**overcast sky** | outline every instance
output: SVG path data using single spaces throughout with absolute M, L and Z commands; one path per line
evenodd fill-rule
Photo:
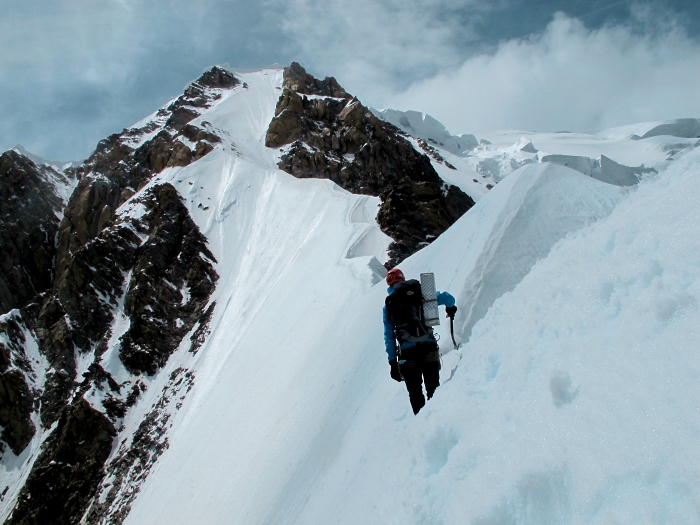
M 222 63 L 245 69 L 297 61 L 317 77 L 333 76 L 365 104 L 378 108 L 414 109 L 430 113 L 456 134 L 508 128 L 544 131 L 590 131 L 644 121 L 700 116 L 700 4 L 699 0 L 631 1 L 575 0 L 365 0 L 197 0 L 0 0 L 0 151 L 21 143 L 30 151 L 46 158 L 64 160 L 86 158 L 101 139 L 133 124 L 179 94 L 187 83 L 197 78 L 205 68 Z

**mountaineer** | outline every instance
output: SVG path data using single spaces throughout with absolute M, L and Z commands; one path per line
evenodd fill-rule
M 423 296 L 420 282 L 414 279 L 406 280 L 401 270 L 394 268 L 387 273 L 386 281 L 389 286 L 388 293 L 383 311 L 384 335 L 386 350 L 391 368 L 391 376 L 394 380 L 405 382 L 413 412 L 417 414 L 426 403 L 423 391 L 424 380 L 428 400 L 439 385 L 440 357 L 439 348 L 431 327 L 425 324 L 423 309 Z M 457 310 L 454 297 L 446 292 L 436 292 L 437 304 L 445 306 L 448 317 L 453 320 Z

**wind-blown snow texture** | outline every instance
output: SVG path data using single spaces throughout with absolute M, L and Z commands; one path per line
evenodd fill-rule
M 464 345 L 453 351 L 447 321 L 437 328 L 443 355 L 442 387 L 414 418 L 404 386 L 391 380 L 383 346 L 381 312 L 386 291 L 382 267 L 390 240 L 375 224 L 380 199 L 350 194 L 326 180 L 298 180 L 276 168 L 281 151 L 264 147 L 264 138 L 280 92 L 281 70 L 239 74 L 244 84 L 200 117 L 226 139 L 208 155 L 184 168 L 167 168 L 133 198 L 157 183 L 171 182 L 182 195 L 218 263 L 209 335 L 195 355 L 184 344 L 150 383 L 143 400 L 123 425 L 134 429 L 181 366 L 193 372 L 168 420 L 167 447 L 139 489 L 124 524 L 170 524 L 468 523 L 478 525 L 537 524 L 695 524 L 700 522 L 700 460 L 695 452 L 700 435 L 700 363 L 696 331 L 700 322 L 699 151 L 681 123 L 649 123 L 592 135 L 508 132 L 490 137 L 468 153 L 455 154 L 432 142 L 444 159 L 433 163 L 440 176 L 478 199 L 477 204 L 438 239 L 400 265 L 408 277 L 433 270 L 438 288 L 457 297 L 455 332 Z M 625 166 L 653 168 L 659 173 L 645 172 L 639 186 L 621 188 L 543 158 L 548 153 L 595 160 L 604 155 Z M 118 378 L 124 371 L 112 346 L 127 327 L 116 324 L 102 365 Z M 120 212 L 137 215 L 140 209 L 127 203 Z

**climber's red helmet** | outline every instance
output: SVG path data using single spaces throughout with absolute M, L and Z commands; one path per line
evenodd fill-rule
M 391 286 L 397 283 L 405 281 L 404 275 L 400 269 L 394 268 L 387 273 L 386 278 L 387 285 Z

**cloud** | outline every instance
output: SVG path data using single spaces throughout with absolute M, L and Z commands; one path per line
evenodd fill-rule
M 494 9 L 493 5 L 475 0 L 357 0 L 350 2 L 339 0 L 269 0 L 271 23 L 277 24 L 295 48 L 294 56 L 313 73 L 323 76 L 331 75 L 360 94 L 369 94 L 374 99 L 393 93 L 418 80 L 431 77 L 444 68 L 457 66 L 464 57 L 465 46 L 479 39 L 477 25 L 483 14 Z
M 179 0 L 90 0 L 13 2 L 0 0 L 3 11 L 0 23 L 0 76 L 3 80 L 3 95 L 0 99 L 0 150 L 3 151 L 19 142 L 35 153 L 48 158 L 70 159 L 83 158 L 90 154 L 99 140 L 141 119 L 178 94 L 207 67 L 226 61 L 242 67 L 254 67 L 273 62 L 286 53 L 278 51 L 285 48 L 271 32 L 264 33 L 262 40 L 268 44 L 261 48 L 251 36 L 263 26 L 263 16 L 252 4 L 243 0 L 201 0 L 197 2 L 183 2 Z
M 20 142 L 33 152 L 48 158 L 73 159 L 88 156 L 99 140 L 139 120 L 181 92 L 184 86 L 209 66 L 226 62 L 245 69 L 297 60 L 315 76 L 335 76 L 343 86 L 369 106 L 428 111 L 457 133 L 507 127 L 585 130 L 642 120 L 693 116 L 699 98 L 694 91 L 700 57 L 697 42 L 680 29 L 672 11 L 656 8 L 651 4 L 637 5 L 630 20 L 628 2 L 545 0 L 533 4 L 524 0 L 281 0 L 201 0 L 192 3 L 181 0 L 35 0 L 28 2 L 0 0 L 0 76 L 3 80 L 3 95 L 0 99 L 0 151 Z M 598 29 L 589 29 L 572 16 L 558 15 L 552 22 L 553 5 L 579 6 L 573 12 Z M 625 20 L 626 25 L 599 27 L 606 20 Z M 697 17 L 689 16 L 687 26 L 691 32 Z
M 271 0 L 254 3 L 243 0 L 201 0 L 193 3 L 180 0 L 90 0 L 14 2 L 0 0 L 5 4 L 0 22 L 0 75 L 3 79 L 5 98 L 0 100 L 0 145 L 4 150 L 19 141 L 36 154 L 54 158 L 74 158 L 88 155 L 98 141 L 145 116 L 177 94 L 206 67 L 227 62 L 240 68 L 261 67 L 277 62 L 285 65 L 296 59 L 317 76 L 333 76 L 374 101 L 394 93 L 418 79 L 430 78 L 446 67 L 457 67 L 465 56 L 458 51 L 479 36 L 475 28 L 481 14 L 492 9 L 475 0 Z
M 544 131 L 570 130 L 575 131 L 593 131 L 615 126 L 646 121 L 700 116 L 700 45 L 667 16 L 660 24 L 646 5 L 634 10 L 634 19 L 627 25 L 605 26 L 595 30 L 589 29 L 579 20 L 558 13 L 543 32 L 526 38 L 504 42 L 492 53 L 480 54 L 467 59 L 458 67 L 417 82 L 398 95 L 385 99 L 386 105 L 398 109 L 419 109 L 441 120 L 453 133 L 474 132 L 509 128 Z

